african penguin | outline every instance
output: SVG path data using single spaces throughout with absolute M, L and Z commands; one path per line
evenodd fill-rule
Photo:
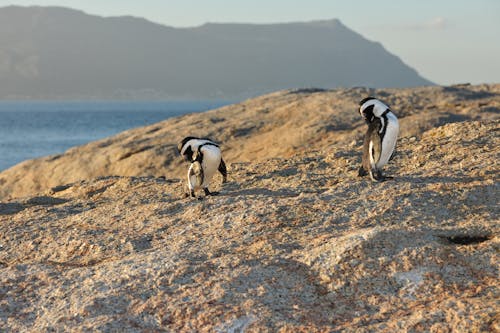
M 399 131 L 399 126 L 398 119 L 388 106 L 379 100 L 373 97 L 366 97 L 359 104 L 359 111 L 365 121 L 368 125 L 368 129 L 365 135 L 363 148 L 362 165 L 359 170 L 359 176 L 364 176 L 369 173 L 371 180 L 382 181 L 390 177 L 383 176 L 382 172 L 382 168 L 391 158 L 394 151 Z
M 219 194 L 216 192 L 210 192 L 208 188 L 210 182 L 217 170 L 220 172 L 223 178 L 223 183 L 227 182 L 227 170 L 221 152 L 219 144 L 218 144 L 208 138 L 186 137 L 178 144 L 178 151 L 187 161 L 191 162 L 187 175 L 189 196 L 195 197 L 195 191 L 199 189 L 203 189 L 206 196 Z

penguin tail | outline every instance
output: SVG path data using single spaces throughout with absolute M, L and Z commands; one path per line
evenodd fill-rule
M 227 181 L 227 170 L 226 165 L 222 157 L 219 165 L 218 170 L 221 174 L 223 178 L 223 181 L 221 182 L 226 183 Z

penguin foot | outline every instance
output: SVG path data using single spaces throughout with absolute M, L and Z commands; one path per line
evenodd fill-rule
M 207 189 L 209 188 L 204 188 L 205 195 L 208 196 L 214 196 L 219 194 L 219 192 L 211 192 Z
M 363 177 L 367 175 L 368 174 L 364 168 L 362 167 L 364 166 L 361 166 L 358 171 L 358 177 Z
M 385 178 L 380 170 L 370 170 L 369 175 L 370 173 L 370 179 L 371 177 L 372 181 L 378 181 L 380 182 L 385 180 Z
M 375 180 L 379 182 L 383 182 L 388 180 L 392 180 L 395 178 L 391 176 L 385 176 L 381 174 L 374 179 Z
M 197 197 L 194 193 L 194 191 L 189 192 L 191 193 L 184 193 L 184 198 L 192 198 L 192 199 L 196 198 L 198 200 L 203 200 L 203 197 Z

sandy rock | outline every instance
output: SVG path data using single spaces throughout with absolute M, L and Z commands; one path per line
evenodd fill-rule
M 200 201 L 183 198 L 183 182 L 175 178 L 109 176 L 73 181 L 35 196 L 4 200 L 0 206 L 0 331 L 100 331 L 233 332 L 428 331 L 483 332 L 499 330 L 498 308 L 499 216 L 498 154 L 500 121 L 484 119 L 446 124 L 421 133 L 403 136 L 398 145 L 398 155 L 385 169 L 395 180 L 377 183 L 356 176 L 361 157 L 359 147 L 332 143 L 291 156 L 229 163 L 229 182 L 221 186 L 218 176 L 211 186 L 221 194 Z M 280 93 L 262 98 L 291 98 Z M 346 143 L 354 139 L 346 135 Z
M 115 136 L 70 149 L 66 153 L 24 162 L 0 173 L 0 199 L 31 196 L 54 187 L 83 180 L 113 175 L 120 176 L 150 176 L 172 178 L 184 178 L 185 167 L 176 150 L 177 144 L 186 135 L 205 136 L 221 142 L 225 160 L 229 162 L 260 162 L 275 157 L 285 158 L 315 150 L 321 150 L 331 147 L 336 150 L 344 150 L 348 147 L 360 146 L 365 127 L 364 123 L 358 113 L 358 101 L 369 95 L 377 96 L 389 104 L 400 119 L 402 137 L 413 136 L 418 138 L 425 131 L 446 123 L 475 120 L 488 120 L 497 119 L 500 108 L 500 85 L 460 85 L 448 87 L 426 87 L 410 89 L 379 89 L 355 88 L 326 91 L 319 89 L 304 89 L 277 92 L 204 113 L 192 114 L 124 132 Z

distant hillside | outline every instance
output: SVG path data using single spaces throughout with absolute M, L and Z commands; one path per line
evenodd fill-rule
M 407 87 L 433 84 L 386 50 L 379 43 L 368 41 L 336 20 L 302 23 L 256 25 L 250 24 L 206 24 L 200 27 L 179 29 L 156 24 L 140 18 L 128 17 L 104 18 L 69 9 L 53 7 L 10 7 L 0 8 L 0 98 L 155 98 L 199 98 L 203 97 L 230 98 L 245 97 L 282 89 L 314 86 L 323 88 L 360 86 L 381 87 Z

